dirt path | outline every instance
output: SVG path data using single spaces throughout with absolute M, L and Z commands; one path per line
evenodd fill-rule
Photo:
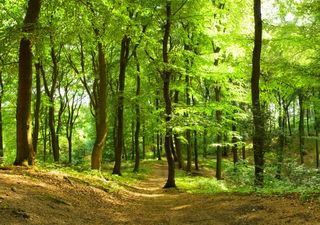
M 133 187 L 127 187 L 123 192 L 111 194 L 99 188 L 92 187 L 84 183 L 78 182 L 71 182 L 62 174 L 43 173 L 21 170 L 0 171 L 0 224 L 6 225 L 25 224 L 49 225 L 58 224 L 76 225 L 121 224 L 153 225 L 170 224 L 209 224 L 218 225 L 222 224 L 231 225 L 254 225 L 307 224 L 313 225 L 320 224 L 320 207 L 319 202 L 307 202 L 303 203 L 293 197 L 263 197 L 254 195 L 248 196 L 222 194 L 218 195 L 199 195 L 183 193 L 178 190 L 164 190 L 161 186 L 165 183 L 166 171 L 166 164 L 156 164 L 155 173 L 146 180 Z

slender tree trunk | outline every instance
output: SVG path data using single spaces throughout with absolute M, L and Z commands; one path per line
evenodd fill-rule
M 161 160 L 161 139 L 160 134 L 161 133 L 157 132 L 157 156 L 158 160 Z
M 41 64 L 39 64 L 43 78 L 44 85 L 45 89 L 45 92 L 49 99 L 49 103 L 50 103 L 48 111 L 49 117 L 49 126 L 51 138 L 51 145 L 53 154 L 54 162 L 58 162 L 60 157 L 59 154 L 58 138 L 56 133 L 55 122 L 55 94 L 58 78 L 58 63 L 57 56 L 55 50 L 53 37 L 54 36 L 50 35 L 50 44 L 52 45 L 50 53 L 52 62 L 52 67 L 53 69 L 51 78 L 51 85 L 50 90 L 44 70 Z
M 319 150 L 319 136 L 320 124 L 319 111 L 317 110 L 314 111 L 315 115 L 315 128 L 316 144 L 316 167 L 318 170 L 320 166 L 319 163 L 320 165 Z M 320 91 L 318 97 L 320 98 Z
M 306 108 L 306 112 L 307 122 L 306 120 L 307 124 L 306 123 L 307 127 L 307 135 L 310 136 L 310 124 L 309 126 L 310 120 L 310 113 L 311 115 L 309 107 L 307 110 Z
M 316 168 L 320 169 L 319 168 L 320 165 L 319 164 L 320 159 L 319 161 L 319 132 L 320 122 L 318 119 L 316 120 L 318 125 L 317 124 L 316 131 Z
M 58 162 L 60 157 L 59 156 L 59 147 L 58 147 L 56 131 L 55 126 L 54 106 L 53 100 L 54 99 L 50 99 L 50 103 L 51 103 L 49 107 L 49 126 L 51 137 L 51 144 L 54 160 L 56 162 Z
M 183 168 L 183 162 L 181 146 L 181 142 L 179 136 L 179 134 L 175 133 L 174 136 L 174 141 L 176 149 L 177 158 L 178 162 L 178 168 L 181 169 Z M 177 103 L 179 102 L 179 91 L 176 90 L 174 96 L 174 102 Z
M 223 179 L 222 178 L 222 172 L 221 168 L 222 158 L 222 149 L 221 145 L 222 141 L 222 135 L 220 130 L 218 130 L 217 135 L 217 150 L 216 155 L 217 159 L 216 164 L 216 178 L 219 180 Z M 221 88 L 222 87 L 219 86 L 215 87 L 215 92 L 216 102 L 219 104 L 221 101 Z M 218 126 L 221 125 L 222 119 L 222 111 L 220 110 L 216 110 L 216 118 Z
M 156 146 L 157 156 L 158 160 L 161 160 L 161 135 L 159 130 L 157 130 L 157 137 L 156 135 L 157 141 L 157 148 Z M 155 103 L 156 109 L 158 112 L 160 102 L 159 98 L 158 97 L 155 99 Z M 157 124 L 159 123 L 159 119 L 157 117 Z M 157 96 L 159 96 L 159 93 L 157 93 Z
M 187 148 L 187 161 L 186 170 L 187 172 L 191 172 L 192 162 L 192 154 L 191 137 L 191 130 L 189 129 L 188 128 L 186 132 Z M 189 75 L 186 75 L 186 103 L 188 108 L 191 104 L 191 99 L 189 91 L 190 91 L 190 82 Z M 188 117 L 188 114 L 186 114 L 186 117 Z
M 304 159 L 305 151 L 304 147 L 305 143 L 304 138 L 305 134 L 304 123 L 304 97 L 302 93 L 300 93 L 299 96 L 299 107 L 300 111 L 299 128 L 299 140 L 300 158 L 300 163 L 303 164 L 304 164 Z
M 146 136 L 145 127 L 143 123 L 143 129 L 142 144 L 142 158 L 145 159 L 146 157 L 146 138 L 145 134 Z
M 36 73 L 36 100 L 34 112 L 34 121 L 33 140 L 33 148 L 36 154 L 37 150 L 37 147 L 39 131 L 40 121 L 40 115 L 41 97 L 41 68 L 40 63 L 36 63 L 35 65 Z
M 236 169 L 236 164 L 237 164 L 239 160 L 238 157 L 238 152 L 237 139 L 236 134 L 237 128 L 235 123 L 235 119 L 233 117 L 232 132 L 233 130 L 232 139 L 232 148 L 233 160 L 234 166 Z
M 207 130 L 208 129 L 204 128 L 203 139 L 203 157 L 206 158 L 207 156 L 208 147 L 207 144 Z
M 293 112 L 292 114 L 294 115 L 292 115 L 293 119 L 293 121 L 292 128 L 295 129 L 296 127 L 296 100 L 294 100 L 293 103 L 293 110 L 292 108 Z
M 131 125 L 131 159 L 134 160 L 135 158 L 135 150 L 136 152 L 135 145 L 135 125 L 134 120 L 132 120 Z
M 0 71 L 0 164 L 2 163 L 3 159 L 2 159 L 4 155 L 3 140 L 3 126 L 2 109 L 2 101 L 4 92 L 4 88 L 2 76 L 2 71 Z
M 195 166 L 195 170 L 199 170 L 198 154 L 198 150 L 197 137 L 197 131 L 194 131 L 194 151 L 195 159 L 194 157 Z
M 124 125 L 123 117 L 124 111 L 124 97 L 125 79 L 126 69 L 128 61 L 129 54 L 129 50 L 130 38 L 125 35 L 122 40 L 121 44 L 120 61 L 119 85 L 119 92 L 117 110 L 117 117 L 118 121 L 117 128 L 117 143 L 115 151 L 115 162 L 113 170 L 113 174 L 116 174 L 121 175 L 121 158 L 123 149 L 124 141 L 123 133 Z
M 241 154 L 242 160 L 245 160 L 246 158 L 246 142 L 245 133 L 244 133 L 240 131 L 240 135 L 242 136 L 242 142 L 243 142 L 241 146 Z
M 68 142 L 68 146 L 69 160 L 69 164 L 73 163 L 72 162 L 72 130 L 70 134 L 71 136 L 67 138 Z
M 286 105 L 285 108 L 285 110 L 287 121 L 288 126 L 289 136 L 292 136 L 292 132 L 291 127 L 290 120 L 289 105 Z
M 46 162 L 47 148 L 47 133 L 48 121 L 48 117 L 46 112 L 45 114 L 43 124 L 43 162 Z M 47 112 L 47 108 L 46 107 L 44 111 Z
M 18 94 L 16 114 L 16 136 L 17 152 L 15 161 L 13 165 L 24 165 L 28 163 L 29 165 L 33 165 L 35 156 L 32 141 L 32 132 L 31 107 L 32 85 L 32 43 L 30 39 L 28 39 L 28 34 L 20 40 L 19 57 L 19 71 Z M 35 29 L 37 23 L 40 12 L 41 4 L 41 0 L 29 0 L 27 10 L 24 21 L 23 30 L 24 33 L 32 33 Z
M 260 63 L 262 40 L 262 30 L 261 7 L 261 0 L 254 0 L 254 11 L 255 31 L 254 50 L 253 48 L 252 65 L 251 90 L 252 100 L 252 108 L 254 129 L 253 132 L 253 145 L 255 168 L 255 186 L 263 186 L 264 180 L 264 144 L 265 136 L 264 117 L 263 112 L 261 108 L 260 97 L 260 89 L 259 85 L 260 77 Z
M 281 98 L 279 95 L 279 116 L 278 120 L 279 126 L 279 139 L 277 149 L 278 147 L 277 156 L 278 160 L 277 165 L 276 177 L 277 179 L 281 179 L 281 175 L 283 160 L 283 155 L 285 139 L 285 127 L 284 127 L 286 120 L 286 113 L 283 100 L 281 103 Z M 284 109 L 282 112 L 282 108 Z
M 137 172 L 139 171 L 140 156 L 139 145 L 140 127 L 140 108 L 139 99 L 141 86 L 140 75 L 140 65 L 136 52 L 136 50 L 135 49 L 133 53 L 136 63 L 136 100 L 135 105 L 136 121 L 135 140 L 135 150 L 136 154 L 134 170 L 132 171 Z
M 163 57 L 163 62 L 166 66 L 164 68 L 161 75 L 163 82 L 163 94 L 165 105 L 165 118 L 166 124 L 165 143 L 165 149 L 168 166 L 168 176 L 167 181 L 164 188 L 176 187 L 175 180 L 175 168 L 174 161 L 172 153 L 171 145 L 172 137 L 172 130 L 169 125 L 171 119 L 172 109 L 170 93 L 170 88 L 171 72 L 168 67 L 169 61 L 169 53 L 168 49 L 170 32 L 171 26 L 171 1 L 167 0 L 165 10 L 166 8 L 166 23 L 164 29 L 164 34 L 162 43 L 163 45 L 162 51 Z
M 60 85 L 59 83 L 58 91 L 59 89 L 60 100 L 59 102 L 60 104 L 58 112 L 56 127 L 56 143 L 59 155 L 60 155 L 59 151 L 60 151 L 59 137 L 61 128 L 62 126 L 62 116 L 66 107 L 66 103 L 63 98 L 62 94 L 60 92 Z M 58 82 L 60 83 L 61 81 L 64 78 L 60 78 L 62 79 Z M 59 157 L 60 159 L 60 156 Z
M 102 157 L 102 153 L 104 149 L 107 135 L 107 79 L 107 75 L 106 68 L 105 57 L 103 49 L 101 42 L 98 42 L 98 72 L 99 82 L 98 84 L 99 94 L 97 98 L 96 113 L 96 139 L 95 143 L 93 147 L 91 159 L 91 168 L 99 170 L 101 167 Z M 96 36 L 99 37 L 99 33 L 100 32 L 96 31 Z

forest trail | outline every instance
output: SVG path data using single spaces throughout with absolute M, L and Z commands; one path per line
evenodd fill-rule
M 273 196 L 269 197 L 254 195 L 221 194 L 215 195 L 202 195 L 185 193 L 175 189 L 161 189 L 166 180 L 167 165 L 163 162 L 154 165 L 154 173 L 144 180 L 134 186 L 124 186 L 124 190 L 114 193 L 110 193 L 102 188 L 92 186 L 85 182 L 75 179 L 68 178 L 63 174 L 50 172 L 46 173 L 22 169 L 0 170 L 0 225 L 28 224 L 47 225 L 61 224 L 72 225 L 109 225 L 113 224 L 144 225 L 168 225 L 191 224 L 196 225 L 200 224 L 225 225 L 255 225 L 308 224 L 313 225 L 320 224 L 320 202 L 302 202 L 294 196 L 282 197 Z

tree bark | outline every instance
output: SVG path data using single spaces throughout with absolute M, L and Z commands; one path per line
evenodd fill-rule
M 117 111 L 117 143 L 115 151 L 115 162 L 113 170 L 113 174 L 116 174 L 121 175 L 121 159 L 123 148 L 124 142 L 123 131 L 124 123 L 123 119 L 124 109 L 124 99 L 125 77 L 126 71 L 129 55 L 129 51 L 130 39 L 126 34 L 121 41 L 120 63 L 119 84 L 119 88 L 118 92 L 119 94 L 118 98 Z
M 187 172 L 191 172 L 192 166 L 192 154 L 191 137 L 191 130 L 188 128 L 186 132 L 187 148 L 187 161 L 186 170 Z M 191 104 L 191 99 L 189 91 L 190 87 L 190 82 L 189 75 L 186 75 L 186 103 L 188 108 Z M 186 114 L 186 117 L 188 117 L 188 114 Z
M 304 147 L 305 143 L 304 138 L 305 134 L 304 123 L 304 97 L 303 93 L 299 93 L 299 107 L 300 111 L 299 128 L 299 140 L 300 158 L 300 163 L 303 164 L 304 164 L 304 159 L 305 151 Z
M 28 162 L 29 165 L 33 165 L 35 156 L 32 142 L 31 113 L 32 80 L 32 43 L 30 39 L 29 40 L 26 34 L 20 41 L 19 56 L 19 72 L 18 93 L 16 115 L 16 137 L 17 151 L 15 160 L 14 165 L 24 165 Z M 41 0 L 29 0 L 28 3 L 27 12 L 24 20 L 23 31 L 25 33 L 31 33 L 35 30 L 38 19 L 40 12 L 41 4 Z
M 279 116 L 278 120 L 279 132 L 279 137 L 277 149 L 277 157 L 278 159 L 277 164 L 276 177 L 277 179 L 281 179 L 281 175 L 283 160 L 283 155 L 285 139 L 285 125 L 284 127 L 286 120 L 286 113 L 284 101 L 282 101 L 282 99 L 280 95 L 279 96 Z
M 139 171 L 140 157 L 139 140 L 140 132 L 140 108 L 139 99 L 141 86 L 140 73 L 140 64 L 137 56 L 136 51 L 135 49 L 133 53 L 136 63 L 136 100 L 135 105 L 136 121 L 135 138 L 135 150 L 136 156 L 135 161 L 134 172 L 138 172 Z
M 263 186 L 264 180 L 264 144 L 265 136 L 264 117 L 263 112 L 261 108 L 260 97 L 260 88 L 259 84 L 260 78 L 260 64 L 262 41 L 262 30 L 261 7 L 261 0 L 254 0 L 254 17 L 255 27 L 254 46 L 252 60 L 252 67 L 251 88 L 252 104 L 253 122 L 254 126 L 253 137 L 253 149 L 254 153 L 255 173 L 255 186 Z
M 4 92 L 4 88 L 2 75 L 2 71 L 0 71 L 0 164 L 2 163 L 3 159 L 2 159 L 4 155 L 3 140 L 3 126 L 2 109 L 2 101 Z
M 51 138 L 51 144 L 53 155 L 54 161 L 58 163 L 60 156 L 59 152 L 58 139 L 56 132 L 55 123 L 55 96 L 56 87 L 58 79 L 58 62 L 56 52 L 55 50 L 53 37 L 51 34 L 50 36 L 51 51 L 50 53 L 52 62 L 53 70 L 51 78 L 51 86 L 49 90 L 49 88 L 45 72 L 41 64 L 40 63 L 41 72 L 43 79 L 45 90 L 45 92 L 49 99 L 50 104 L 48 109 L 49 119 L 48 124 L 49 122 L 49 126 Z
M 181 142 L 179 138 L 179 134 L 175 133 L 174 136 L 174 141 L 176 149 L 177 158 L 178 162 L 178 168 L 181 169 L 183 168 L 183 159 L 181 147 Z M 177 103 L 179 102 L 179 91 L 176 90 L 174 96 L 174 102 Z
M 163 45 L 162 51 L 163 59 L 163 63 L 166 65 L 161 75 L 163 82 L 163 94 L 165 105 L 165 119 L 166 123 L 165 144 L 165 149 L 168 166 L 168 177 L 164 188 L 169 188 L 176 187 L 175 180 L 175 168 L 174 161 L 172 153 L 171 145 L 172 137 L 172 130 L 170 127 L 169 123 L 171 119 L 172 109 L 171 99 L 170 92 L 170 86 L 171 72 L 169 68 L 167 68 L 169 63 L 169 51 L 168 49 L 170 32 L 171 28 L 171 1 L 167 0 L 165 10 L 166 8 L 166 23 L 164 29 L 164 34 L 162 43 Z
M 222 171 L 221 167 L 222 159 L 222 149 L 221 145 L 222 141 L 222 135 L 219 127 L 217 133 L 217 141 L 216 158 L 217 158 L 216 165 L 216 176 L 217 180 L 221 180 L 222 178 Z M 219 86 L 215 87 L 215 92 L 216 102 L 219 104 L 221 101 L 221 88 L 222 87 Z M 216 110 L 216 118 L 218 126 L 218 127 L 221 126 L 222 118 L 222 111 L 220 110 Z
M 233 119 L 232 130 L 233 131 L 232 138 L 232 148 L 233 160 L 234 166 L 236 169 L 236 164 L 237 164 L 239 160 L 238 155 L 238 151 L 237 138 L 235 132 L 236 134 L 237 129 L 234 117 Z
M 41 97 L 41 67 L 39 62 L 35 64 L 36 74 L 36 100 L 34 112 L 34 121 L 33 140 L 33 148 L 36 154 L 37 150 L 38 138 L 39 133 L 40 119 L 40 115 Z
M 195 159 L 194 157 L 195 166 L 195 170 L 199 170 L 198 155 L 198 151 L 197 136 L 197 132 L 195 129 L 194 134 L 194 151 Z
M 98 85 L 98 92 L 96 108 L 96 139 L 95 143 L 93 147 L 91 159 L 91 168 L 94 169 L 100 170 L 101 166 L 102 158 L 102 153 L 104 149 L 107 135 L 107 105 L 107 75 L 106 68 L 105 55 L 103 49 L 102 43 L 98 40 L 98 78 L 99 76 Z M 99 39 L 99 31 L 96 30 L 96 35 Z
M 161 152 L 162 149 L 161 134 L 159 130 L 157 132 L 157 156 L 158 160 L 161 160 L 161 154 L 162 150 Z M 158 97 L 157 97 L 155 101 L 156 110 L 160 109 L 159 108 L 160 101 Z M 159 119 L 157 117 L 157 123 L 159 123 Z M 158 93 L 157 95 L 159 95 Z
M 316 156 L 316 168 L 319 169 L 320 164 L 319 147 L 319 136 L 320 124 L 319 111 L 317 110 L 314 111 L 315 115 L 315 128 L 316 144 L 316 150 L 315 154 L 316 152 L 315 158 Z M 320 90 L 319 93 L 318 97 L 320 98 Z

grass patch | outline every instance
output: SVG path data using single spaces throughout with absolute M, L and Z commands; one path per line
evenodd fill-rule
M 89 165 L 74 165 L 76 166 L 65 164 L 38 164 L 35 170 L 49 173 L 62 176 L 71 184 L 79 183 L 95 187 L 103 190 L 110 193 L 118 192 L 126 186 L 130 185 L 131 186 L 135 184 L 139 181 L 144 179 L 153 172 L 152 165 L 157 162 L 153 160 L 147 161 L 141 161 L 139 173 L 133 173 L 133 162 L 123 162 L 121 172 L 122 170 L 122 175 L 120 176 L 112 174 L 113 163 L 109 163 L 103 164 L 101 171 L 95 170 L 91 170 Z

